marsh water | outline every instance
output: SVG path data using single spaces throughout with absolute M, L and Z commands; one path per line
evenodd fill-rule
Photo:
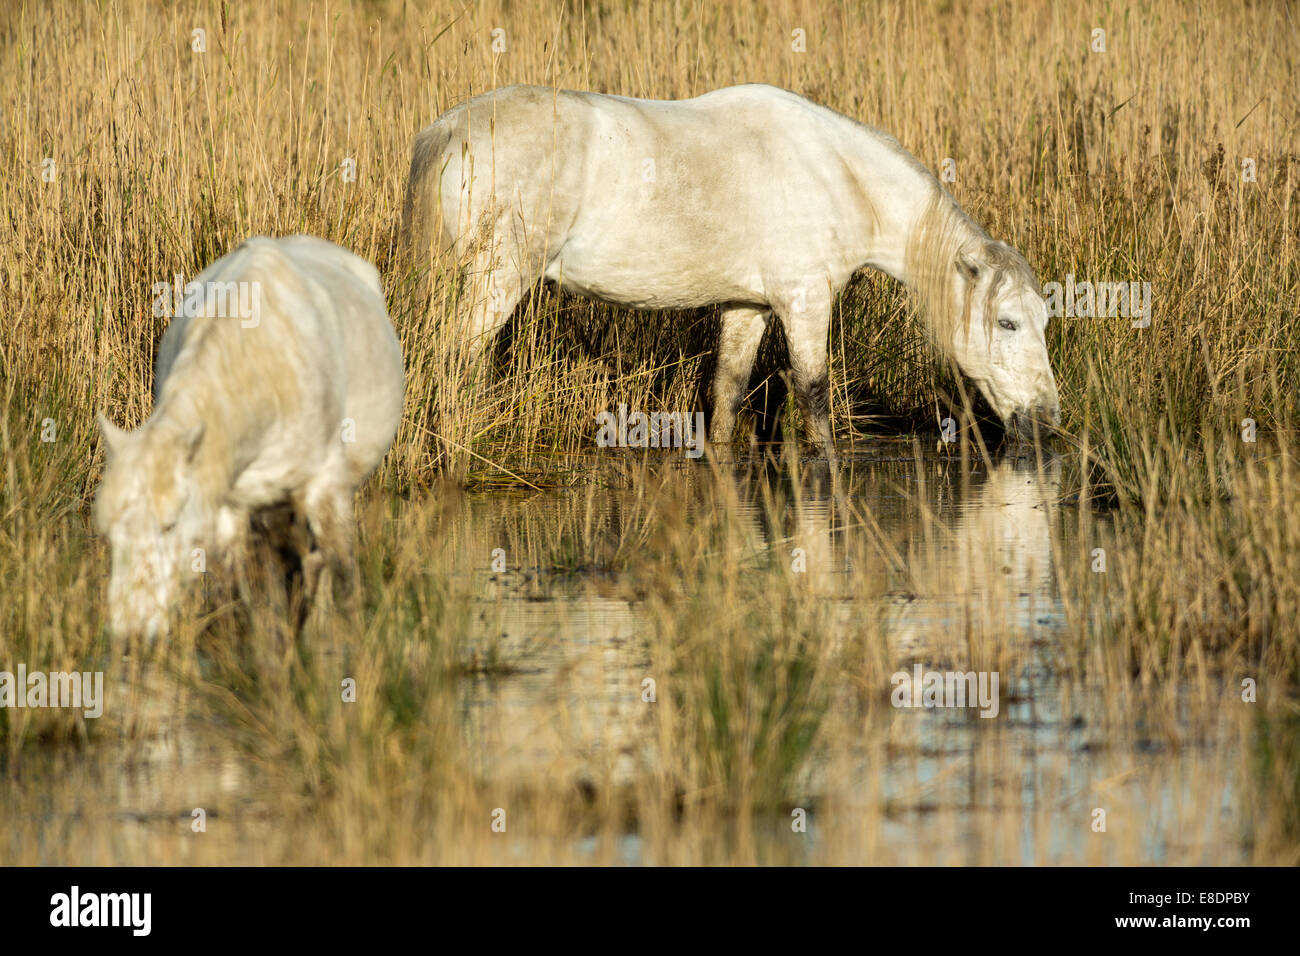
M 969 670 L 973 615 L 1004 629 L 1017 666 L 1000 674 L 997 719 L 983 719 L 972 709 L 874 707 L 832 765 L 813 762 L 800 785 L 805 804 L 814 807 L 833 789 L 838 812 L 871 817 L 870 855 L 844 859 L 823 841 L 818 812 L 797 841 L 783 811 L 756 826 L 778 859 L 797 861 L 1028 863 L 1105 860 L 1237 862 L 1239 852 L 1216 834 L 1231 826 L 1233 744 L 1212 735 L 1190 751 L 1170 752 L 1131 728 L 1115 743 L 1106 722 L 1107 701 L 1090 687 L 1062 689 L 1053 670 L 1071 635 L 1055 563 L 1079 555 L 1077 506 L 1062 497 L 1059 462 L 1028 459 L 966 460 L 899 441 L 859 448 L 843 462 L 842 483 L 834 489 L 814 464 L 800 478 L 753 479 L 761 466 L 733 466 L 746 480 L 737 509 L 748 527 L 748 555 L 787 564 L 830 610 L 825 640 L 838 641 L 867 626 L 894 670 Z M 556 490 L 467 493 L 448 519 L 441 564 L 473 602 L 457 698 L 464 748 L 479 779 L 508 783 L 538 775 L 592 788 L 630 781 L 645 764 L 647 621 L 643 605 L 627 592 L 618 563 L 596 560 L 577 543 L 597 535 L 636 542 L 625 524 L 647 525 L 656 519 L 636 481 L 612 480 Z M 143 757 L 118 766 L 60 765 L 60 774 L 85 774 L 88 788 L 112 780 L 119 826 L 112 843 L 147 842 L 153 828 L 178 826 L 199 793 L 219 794 L 223 814 L 241 823 L 231 852 L 256 862 L 259 834 L 269 826 L 255 804 L 240 755 L 178 703 Z M 1128 812 L 1145 814 L 1123 854 L 1094 848 L 1093 809 L 1118 791 Z M 615 862 L 660 863 L 630 828 L 612 854 Z M 135 687 L 134 698 L 168 707 L 167 681 Z M 868 537 L 870 547 L 850 547 L 855 535 Z M 665 460 L 660 468 L 704 468 Z M 868 689 L 883 701 L 891 687 Z M 1187 832 L 1198 823 L 1216 836 Z M 76 809 L 51 806 L 53 817 Z
M 1154 863 L 1166 862 L 1171 846 L 1195 843 L 1172 808 L 1206 785 L 1201 764 L 1165 753 L 1138 728 L 1130 748 L 1112 748 L 1105 738 L 1106 701 L 1096 692 L 1063 696 L 1051 666 L 1069 630 L 1053 562 L 1079 553 L 1077 507 L 1060 488 L 1061 461 L 1019 457 L 966 461 L 906 441 L 861 447 L 843 462 L 844 487 L 832 490 L 825 471 L 811 466 L 774 521 L 769 499 L 754 489 L 739 509 L 753 529 L 754 551 L 772 551 L 777 562 L 800 560 L 807 586 L 835 608 L 829 641 L 873 620 L 898 671 L 967 670 L 970 616 L 1001 622 L 1022 663 L 1002 677 L 999 719 L 986 722 L 970 710 L 888 709 L 860 727 L 864 743 L 888 732 L 890 760 L 868 746 L 839 770 L 838 789 L 888 811 L 871 841 L 883 860 L 1023 863 L 1087 859 L 1097 781 L 1123 786 L 1145 762 L 1143 793 L 1134 801 L 1162 823 L 1144 827 L 1133 857 Z M 528 564 L 495 574 L 487 557 L 505 539 L 524 545 L 579 509 L 585 522 L 616 521 L 633 491 L 621 490 L 585 499 L 566 493 L 536 495 L 527 504 L 487 495 L 469 500 L 457 564 L 473 582 L 481 604 L 474 637 L 480 646 L 523 665 L 508 676 L 468 676 L 461 687 L 465 730 L 487 776 L 526 776 L 538 762 L 578 778 L 634 773 L 646 705 L 639 691 L 647 674 L 643 621 L 636 602 L 609 595 L 600 572 L 555 575 Z M 816 816 L 805 839 L 791 840 L 789 818 L 774 814 L 765 835 L 791 859 L 821 859 Z M 1216 777 L 1210 802 L 1227 814 L 1233 795 L 1227 776 Z M 874 545 L 863 554 L 845 547 L 846 531 L 863 532 L 864 517 Z M 648 862 L 635 834 L 619 847 L 624 862 Z M 806 794 L 815 802 L 824 774 L 811 773 Z M 835 514 L 837 493 L 853 502 L 854 515 Z M 1229 745 L 1208 744 L 1216 760 L 1227 760 Z M 1095 532 L 1103 543 L 1108 527 L 1103 515 Z M 862 594 L 864 578 L 880 586 Z M 753 464 L 734 473 L 753 477 Z

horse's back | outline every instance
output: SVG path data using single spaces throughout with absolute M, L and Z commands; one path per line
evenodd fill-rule
M 310 236 L 300 235 L 280 238 L 252 237 L 203 271 L 195 281 L 205 288 L 212 284 L 247 283 L 256 291 L 256 321 L 210 315 L 176 316 L 164 335 L 158 358 L 157 391 L 162 394 L 172 373 L 187 374 L 190 369 L 176 363 L 188 351 L 192 360 L 224 369 L 224 377 L 215 379 L 227 402 L 260 403 L 276 410 L 272 433 L 317 433 L 323 437 L 337 436 L 346 418 L 353 421 L 357 438 L 342 449 L 358 481 L 379 461 L 395 433 L 400 418 L 403 389 L 403 365 L 400 346 L 387 313 L 378 273 L 371 264 L 338 245 Z
M 759 84 L 721 89 L 687 100 L 661 101 L 524 86 L 508 87 L 481 95 L 451 109 L 418 135 L 413 155 L 408 224 L 437 208 L 443 247 L 471 247 L 484 226 L 506 240 L 505 255 L 526 276 L 540 269 L 575 292 L 635 306 L 673 308 L 727 300 L 763 300 L 766 274 L 793 266 L 806 275 L 836 230 L 865 228 L 845 218 L 864 214 L 861 199 L 840 156 L 857 124 L 787 91 Z
M 773 125 L 778 118 L 811 117 L 815 105 L 779 88 L 754 84 L 723 89 L 690 99 L 665 101 L 519 85 L 486 92 L 454 107 L 417 134 L 413 148 L 412 179 L 434 176 L 442 178 L 445 198 L 477 179 L 490 181 L 497 197 L 535 182 L 551 185 L 588 184 L 594 192 L 607 191 L 611 177 L 630 173 L 633 180 L 646 181 L 659 171 L 647 166 L 649 160 L 691 161 L 705 173 L 710 160 L 724 161 L 727 154 L 778 158 L 763 148 L 765 142 L 808 134 L 807 130 L 784 131 Z
M 388 314 L 379 274 L 371 263 L 338 245 L 313 236 L 297 235 L 275 240 L 257 240 L 275 245 L 273 253 L 284 256 L 301 286 L 316 307 L 287 314 L 282 305 L 274 317 L 296 332 L 300 354 L 317 356 L 316 373 L 326 379 L 321 388 L 337 395 L 340 415 L 325 422 L 331 436 L 345 430 L 344 454 L 357 483 L 375 466 L 386 451 L 399 425 L 404 391 L 402 350 Z

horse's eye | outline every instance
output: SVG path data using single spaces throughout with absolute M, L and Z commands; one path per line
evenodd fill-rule
M 999 320 L 1000 327 L 1008 331 L 1016 331 L 1017 325 L 1015 322 L 1009 319 L 1004 318 Z

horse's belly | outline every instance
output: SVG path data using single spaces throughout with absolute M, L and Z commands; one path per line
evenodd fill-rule
M 593 299 L 639 309 L 685 309 L 732 301 L 762 301 L 762 290 L 756 276 L 747 276 L 744 269 L 723 267 L 720 263 L 702 258 L 691 260 L 679 257 L 654 260 L 647 256 L 619 256 L 616 249 L 606 250 L 605 255 L 591 256 L 567 249 L 553 259 L 546 269 L 545 276 L 566 290 Z
M 311 469 L 305 467 L 299 462 L 290 462 L 282 460 L 279 455 L 265 455 L 251 464 L 240 473 L 229 493 L 230 501 L 246 510 L 253 510 L 283 503 L 291 491 L 305 486 L 311 476 Z

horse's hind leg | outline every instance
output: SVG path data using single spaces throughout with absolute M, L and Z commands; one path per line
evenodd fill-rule
M 738 408 L 744 396 L 769 315 L 768 310 L 750 307 L 726 308 L 721 315 L 721 329 L 716 356 L 716 369 L 713 386 L 713 414 L 709 434 L 709 443 L 717 448 L 732 442 Z
M 473 418 L 473 381 L 487 373 L 479 367 L 479 360 L 508 320 L 526 290 L 525 279 L 517 269 L 482 254 L 475 257 L 467 272 L 461 299 L 447 340 L 450 344 L 438 362 L 442 372 L 438 375 L 436 429 L 441 466 L 454 470 L 465 461 L 465 445 L 476 430 Z
M 499 331 L 509 319 L 526 290 L 525 280 L 519 269 L 484 255 L 476 257 L 467 276 L 464 307 L 460 311 L 461 326 L 465 334 L 469 360 L 472 364 L 492 342 Z

